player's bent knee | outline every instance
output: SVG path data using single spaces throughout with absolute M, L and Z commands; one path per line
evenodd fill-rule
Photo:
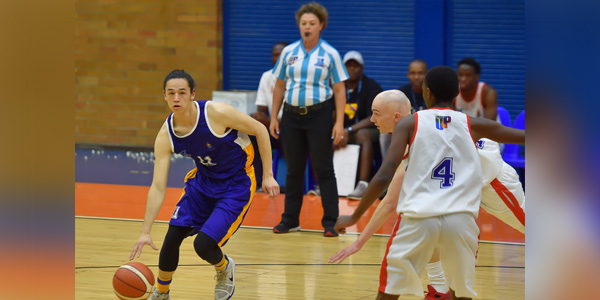
M 222 257 L 222 252 L 215 241 L 209 236 L 203 232 L 199 232 L 197 236 L 194 241 L 194 248 L 197 254 L 203 259 L 212 264 L 218 263 Z

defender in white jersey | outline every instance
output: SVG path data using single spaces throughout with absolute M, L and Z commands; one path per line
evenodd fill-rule
M 483 186 L 481 192 L 481 207 L 489 213 L 510 226 L 524 234 L 525 232 L 525 197 L 523 188 L 518 175 L 513 167 L 504 162 L 500 153 L 500 147 L 498 143 L 482 137 L 477 143 L 478 153 L 481 161 Z M 427 287 L 426 296 L 423 300 L 442 299 L 450 299 L 449 291 L 447 286 L 447 282 L 438 252 L 435 250 L 433 255 L 427 266 L 427 272 L 430 283 Z
M 428 106 L 442 109 L 421 112 L 415 116 L 404 117 L 396 126 L 392 139 L 392 149 L 406 149 L 410 139 L 409 155 L 412 162 L 406 172 L 406 182 L 400 197 L 397 210 L 403 217 L 396 225 L 382 266 L 378 299 L 397 299 L 400 294 L 422 295 L 420 277 L 434 249 L 438 249 L 448 273 L 451 296 L 468 298 L 476 295 L 472 288 L 475 276 L 475 265 L 478 229 L 474 219 L 478 212 L 480 194 L 482 185 L 479 159 L 474 142 L 484 136 L 508 143 L 524 143 L 524 131 L 509 128 L 493 121 L 482 119 L 472 119 L 465 115 L 448 109 L 458 91 L 458 80 L 455 72 L 447 67 L 441 66 L 431 69 L 427 74 L 424 85 L 425 96 Z M 350 220 L 339 220 L 336 229 L 343 233 L 347 224 L 355 224 L 363 213 L 389 183 L 398 168 L 403 156 L 403 151 L 389 151 L 382 165 Z M 453 135 L 452 139 L 443 135 Z M 469 122 L 471 130 L 469 135 Z
M 525 203 L 524 192 L 515 170 L 503 161 L 497 143 L 488 139 L 484 138 L 477 142 L 478 151 L 482 167 L 482 183 L 483 181 L 481 207 L 507 224 L 524 233 L 524 209 Z M 401 163 L 396 172 L 385 197 L 377 207 L 370 220 L 356 241 L 333 256 L 329 262 L 341 262 L 347 257 L 359 251 L 366 242 L 395 212 L 405 173 L 406 160 Z M 382 133 L 391 133 L 395 125 L 405 116 L 410 115 L 410 102 L 406 95 L 397 90 L 390 90 L 379 94 L 375 99 L 372 106 L 373 113 L 371 120 Z M 427 272 L 430 282 L 427 288 L 425 299 L 450 299 L 449 291 L 446 285 L 446 280 L 442 266 L 439 260 L 439 256 L 436 252 L 427 267 Z M 347 216 L 341 216 L 341 220 Z

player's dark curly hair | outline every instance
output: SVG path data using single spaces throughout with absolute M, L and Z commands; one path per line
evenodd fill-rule
M 435 96 L 436 102 L 443 102 L 447 103 L 452 102 L 454 98 L 458 95 L 459 91 L 459 84 L 458 77 L 456 73 L 452 68 L 445 66 L 436 66 L 428 71 L 425 78 L 425 83 L 427 87 L 431 92 Z
M 187 81 L 190 88 L 190 91 L 194 91 L 195 87 L 194 79 L 193 79 L 191 75 L 184 70 L 177 69 L 172 71 L 165 77 L 163 84 L 163 91 L 166 87 L 166 84 L 169 80 L 174 79 L 184 79 Z
M 476 74 L 481 74 L 481 69 L 480 65 L 474 58 L 470 57 L 467 57 L 460 60 L 457 65 L 459 67 L 464 64 L 473 67 Z

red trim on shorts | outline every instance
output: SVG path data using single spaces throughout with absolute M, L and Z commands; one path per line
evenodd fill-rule
M 477 242 L 478 246 L 475 256 L 475 257 L 477 260 L 479 248 L 480 242 L 481 231 L 480 234 L 478 236 Z
M 387 280 L 388 276 L 387 271 L 387 258 L 393 239 L 395 236 L 399 228 L 401 220 L 401 214 L 400 213 L 392 231 L 392 233 L 388 241 L 385 254 L 382 263 L 380 271 L 379 286 L 378 291 L 385 294 L 385 290 L 387 286 Z
M 480 246 L 480 242 L 481 230 L 479 236 L 478 234 L 477 242 L 478 246 L 475 254 L 475 258 L 477 261 L 478 254 L 479 248 L 480 250 L 479 244 Z M 476 260 L 475 269 L 477 266 L 477 262 Z
M 496 178 L 490 183 L 492 187 L 504 202 L 510 209 L 522 225 L 525 226 L 525 214 L 523 210 L 519 204 L 518 201 L 512 192 L 505 186 Z

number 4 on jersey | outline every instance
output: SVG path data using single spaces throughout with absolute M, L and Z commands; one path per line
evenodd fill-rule
M 440 187 L 441 189 L 452 187 L 455 178 L 455 174 L 453 171 L 453 158 L 449 157 L 445 157 L 432 171 L 431 179 L 441 180 Z

